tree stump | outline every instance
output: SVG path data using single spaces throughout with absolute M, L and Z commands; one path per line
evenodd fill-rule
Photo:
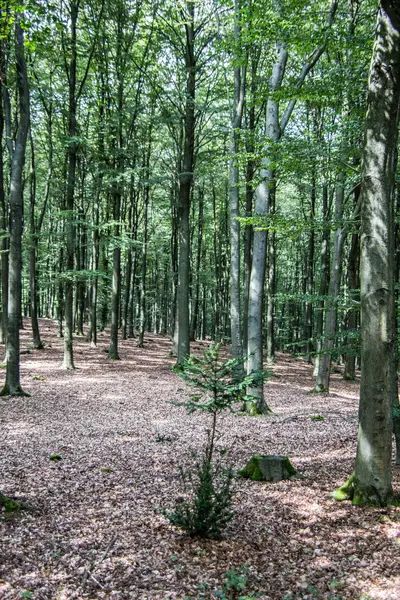
M 296 469 L 292 465 L 288 457 L 287 456 L 271 455 L 265 455 L 261 456 L 253 456 L 244 468 L 239 471 L 239 476 L 257 481 L 267 481 L 274 482 L 291 479 L 295 477 L 297 473 Z

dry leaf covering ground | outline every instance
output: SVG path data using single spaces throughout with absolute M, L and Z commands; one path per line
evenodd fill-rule
M 148 335 L 143 349 L 137 348 L 135 340 L 121 342 L 121 362 L 110 362 L 107 357 L 107 335 L 101 336 L 97 350 L 81 339 L 76 340 L 76 371 L 60 370 L 62 347 L 53 322 L 41 319 L 41 332 L 47 348 L 22 355 L 22 384 L 32 397 L 0 400 L 0 489 L 29 503 L 34 509 L 0 521 L 0 599 L 32 598 L 36 600 L 109 599 L 169 599 L 200 598 L 215 598 L 229 568 L 248 567 L 248 585 L 242 595 L 260 593 L 261 599 L 400 599 L 400 510 L 361 510 L 332 500 L 328 494 L 350 475 L 355 455 L 358 385 L 344 382 L 334 374 L 330 395 L 311 395 L 311 367 L 282 355 L 265 390 L 275 415 L 257 418 L 228 414 L 220 419 L 218 445 L 230 448 L 228 459 L 236 467 L 243 466 L 253 454 L 287 454 L 305 478 L 300 480 L 270 484 L 237 480 L 235 499 L 236 515 L 221 541 L 191 540 L 170 524 L 157 508 L 170 507 L 181 492 L 178 465 L 190 465 L 192 448 L 200 450 L 205 439 L 206 415 L 187 416 L 185 410 L 169 403 L 185 399 L 189 390 L 170 370 L 169 339 Z M 30 348 L 30 331 L 22 331 L 22 350 Z M 394 467 L 394 486 L 400 489 L 399 467 Z M 53 452 L 63 456 L 59 463 L 48 460 Z M 324 421 L 312 421 L 309 415 L 323 415 Z

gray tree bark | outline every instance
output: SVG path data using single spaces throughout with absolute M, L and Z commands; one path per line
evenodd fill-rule
M 266 267 L 267 231 L 257 228 L 254 232 L 252 266 L 250 278 L 248 324 L 248 353 L 247 370 L 248 374 L 263 369 L 263 297 Z M 277 55 L 270 80 L 266 120 L 266 134 L 273 146 L 277 144 L 284 134 L 287 125 L 291 117 L 296 104 L 296 98 L 291 99 L 287 104 L 281 118 L 279 112 L 279 102 L 276 98 L 276 94 L 281 88 L 288 58 L 288 53 L 285 42 L 277 42 Z M 255 214 L 266 217 L 272 205 L 273 210 L 276 184 L 276 174 L 272 156 L 268 152 L 261 170 L 261 183 L 256 191 Z M 247 409 L 256 413 L 264 413 L 270 410 L 264 399 L 263 385 L 259 385 L 248 389 L 249 400 L 247 404 Z M 273 344 L 273 305 L 275 257 L 274 236 L 270 239 L 269 289 L 270 297 L 269 312 L 272 317 L 270 320 L 269 343 Z M 326 47 L 325 42 L 312 53 L 312 58 L 304 63 L 296 84 L 297 90 L 302 87 L 307 76 L 324 52 Z M 337 8 L 338 0 L 332 0 L 328 21 L 328 28 L 332 25 Z M 270 360 L 273 356 L 273 345 L 268 349 Z M 273 202 L 269 202 L 272 196 Z
M 337 329 L 337 299 L 339 295 L 342 272 L 344 243 L 346 238 L 348 226 L 343 222 L 344 188 L 344 181 L 345 175 L 343 171 L 339 174 L 336 188 L 334 217 L 336 230 L 335 231 L 331 270 L 328 294 L 329 294 L 329 307 L 325 315 L 325 322 L 324 335 L 321 347 L 321 353 L 319 359 L 315 388 L 315 392 L 325 392 L 329 391 L 331 360 L 331 355 L 335 342 L 335 337 Z
M 186 87 L 186 97 L 184 135 L 183 172 L 179 173 L 178 226 L 179 254 L 178 265 L 177 309 L 177 329 L 176 333 L 178 342 L 177 347 L 177 364 L 181 364 L 190 353 L 189 291 L 190 255 L 190 231 L 189 227 L 191 190 L 193 178 L 194 159 L 195 111 L 196 71 L 195 40 L 195 29 L 194 25 L 195 11 L 195 4 L 194 0 L 187 0 L 186 5 L 186 19 L 185 23 L 186 39 L 186 70 L 187 74 Z
M 393 194 L 396 166 L 400 100 L 400 7 L 398 3 L 388 0 L 381 0 L 378 17 L 376 38 L 370 70 L 368 103 L 362 163 L 361 263 L 360 270 L 361 292 L 361 359 L 362 367 L 360 397 L 358 441 L 354 483 L 354 502 L 387 505 L 392 494 L 391 477 L 391 454 L 393 423 L 392 413 L 393 399 L 397 391 L 395 352 L 396 342 L 394 299 L 394 237 Z
M 370 69 L 361 179 L 361 260 L 360 267 L 361 299 L 361 359 L 362 363 L 357 451 L 354 474 L 342 489 L 352 500 L 354 504 L 387 506 L 390 502 L 392 494 L 391 456 L 392 450 L 393 419 L 392 409 L 397 390 L 396 365 L 396 340 L 394 298 L 394 213 L 393 192 L 396 167 L 400 101 L 400 7 L 396 1 L 381 0 L 377 21 L 376 37 Z
M 8 308 L 7 333 L 7 360 L 6 381 L 0 395 L 22 396 L 27 395 L 22 389 L 20 383 L 20 339 L 19 332 L 21 320 L 22 256 L 23 206 L 23 171 L 30 117 L 28 78 L 24 50 L 24 34 L 20 23 L 22 15 L 17 15 L 15 29 L 15 52 L 17 75 L 17 84 L 19 99 L 18 116 L 19 122 L 11 164 L 10 197 L 10 234 Z
M 232 356 L 236 359 L 243 361 L 243 352 L 241 322 L 240 291 L 240 225 L 238 220 L 239 214 L 239 168 L 237 162 L 237 156 L 239 149 L 239 132 L 241 128 L 245 96 L 245 84 L 246 72 L 244 66 L 238 65 L 234 69 L 234 91 L 231 122 L 230 175 L 230 187 L 229 192 L 230 202 L 230 317 Z M 237 45 L 240 40 L 240 0 L 235 0 L 234 38 Z M 244 372 L 240 361 L 235 372 L 236 380 L 243 378 Z M 238 63 L 238 56 L 234 60 Z

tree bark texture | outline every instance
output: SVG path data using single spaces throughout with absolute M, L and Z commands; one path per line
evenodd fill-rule
M 8 311 L 7 334 L 7 365 L 5 385 L 0 395 L 27 395 L 23 391 L 20 384 L 20 338 L 19 333 L 21 320 L 22 256 L 23 206 L 23 173 L 30 116 L 28 79 L 24 51 L 24 36 L 20 21 L 21 17 L 19 14 L 16 19 L 15 32 L 15 51 L 17 75 L 17 85 L 19 96 L 18 114 L 19 122 L 11 164 L 10 195 L 10 233 Z
M 187 19 L 185 23 L 186 41 L 186 70 L 187 74 L 186 87 L 186 98 L 184 132 L 183 172 L 179 173 L 178 226 L 179 256 L 178 263 L 177 312 L 178 337 L 177 363 L 181 365 L 190 352 L 189 292 L 190 254 L 190 230 L 189 226 L 191 190 L 193 178 L 194 160 L 195 112 L 196 68 L 194 19 L 195 13 L 195 4 L 193 0 L 189 0 L 186 4 L 187 12 Z
M 385 505 L 389 504 L 392 493 L 391 472 L 391 453 L 393 424 L 392 409 L 394 397 L 397 391 L 395 352 L 396 344 L 394 309 L 394 236 L 393 195 L 399 120 L 400 82 L 400 7 L 396 1 L 381 0 L 377 23 L 376 37 L 370 69 L 367 110 L 362 165 L 361 261 L 360 268 L 361 298 L 361 359 L 362 365 L 359 416 L 358 443 L 353 486 L 355 503 Z
M 240 225 L 238 220 L 239 214 L 239 168 L 237 163 L 239 147 L 239 133 L 241 129 L 245 96 L 245 68 L 239 65 L 234 68 L 234 91 L 231 122 L 230 175 L 230 187 L 229 191 L 230 203 L 230 316 L 232 356 L 239 361 L 243 361 L 243 352 L 241 322 L 240 291 Z M 235 11 L 234 34 L 235 42 L 239 45 L 240 37 L 240 0 L 235 0 Z M 242 378 L 244 374 L 242 366 L 238 366 L 234 375 L 238 380 Z

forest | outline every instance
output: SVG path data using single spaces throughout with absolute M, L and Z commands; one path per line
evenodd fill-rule
M 400 109 L 400 4 L 391 0 L 0 0 L 0 598 L 46 600 L 98 599 L 211 600 L 398 600 L 400 593 L 400 409 L 398 389 L 400 245 L 400 180 L 397 162 Z

